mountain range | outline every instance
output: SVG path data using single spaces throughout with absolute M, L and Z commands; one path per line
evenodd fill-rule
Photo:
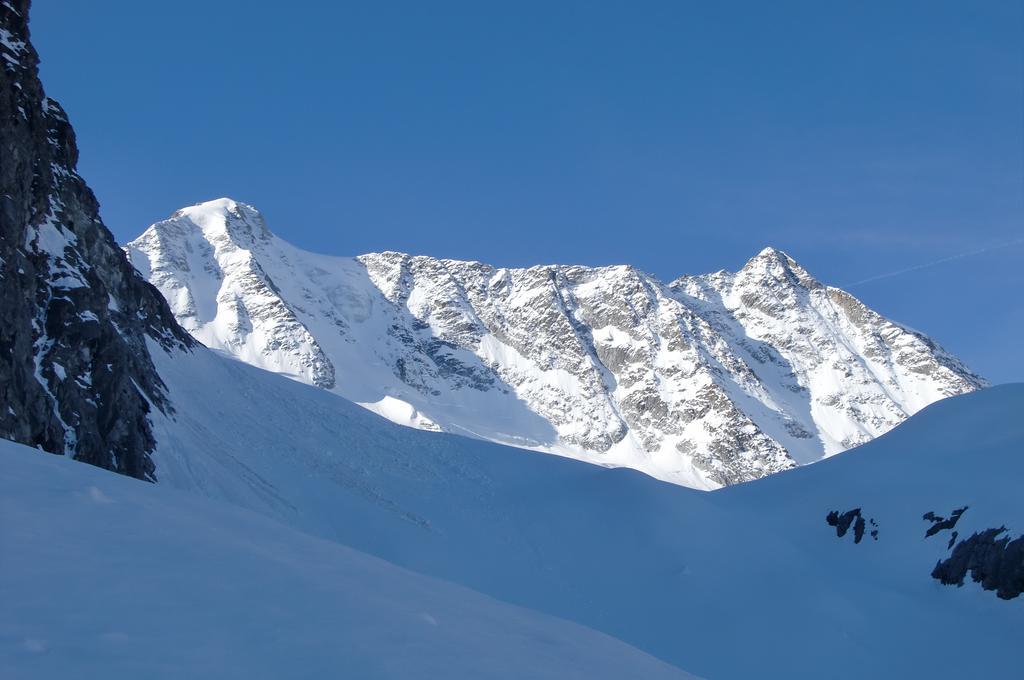
M 273 234 L 256 208 L 223 198 L 180 210 L 125 246 L 130 260 L 165 296 L 177 321 L 199 341 L 247 362 L 334 392 L 404 425 L 456 433 L 608 465 L 630 467 L 671 482 L 704 490 L 746 481 L 828 457 L 879 436 L 932 401 L 982 388 L 986 382 L 924 335 L 881 317 L 844 291 L 820 283 L 783 252 L 767 247 L 738 271 L 681 277 L 667 284 L 632 267 L 537 266 L 522 270 L 385 251 L 347 259 L 302 251 Z
M 43 90 L 28 30 L 29 0 L 0 1 L 0 280 L 0 608 L 0 676 L 13 678 L 438 677 L 602 677 L 970 678 L 1020 676 L 1019 633 L 1024 625 L 1024 509 L 1018 496 L 1024 469 L 1024 385 L 989 386 L 926 337 L 874 314 L 847 294 L 819 283 L 783 253 L 767 249 L 738 272 L 686 277 L 666 285 L 634 269 L 557 266 L 516 270 L 390 253 L 348 259 L 303 253 L 270 234 L 256 210 L 226 199 L 184 209 L 122 249 L 100 219 L 98 202 L 77 170 L 78 149 L 67 115 Z

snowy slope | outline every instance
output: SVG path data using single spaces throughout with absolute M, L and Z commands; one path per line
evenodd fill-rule
M 203 350 L 171 356 L 152 350 L 176 407 L 176 421 L 154 415 L 158 483 L 230 501 L 402 566 L 601 631 L 690 672 L 713 678 L 756 678 L 767 667 L 778 677 L 817 678 L 826 667 L 830 677 L 952 677 L 1005 670 L 1011 662 L 998 650 L 1013 649 L 1024 621 L 1021 599 L 1005 601 L 971 583 L 959 589 L 941 585 L 929 575 L 938 560 L 948 557 L 949 531 L 925 540 L 926 511 L 947 517 L 956 507 L 969 506 L 957 527 L 961 537 L 1005 525 L 1014 537 L 1024 528 L 1018 481 L 1024 477 L 1024 385 L 1001 386 L 934 404 L 893 431 L 846 455 L 751 483 L 709 493 L 680 488 L 627 469 L 610 469 L 471 439 L 398 426 L 329 393 Z M 825 515 L 858 508 L 878 525 L 879 540 L 838 539 Z
M 17 184 L 7 195 L 16 211 L 5 225 L 5 276 L 18 283 L 3 308 L 4 331 L 14 331 L 2 433 L 159 483 L 148 485 L 0 442 L 0 675 L 11 677 L 511 676 L 648 677 L 673 673 L 649 656 L 716 678 L 967 678 L 1018 676 L 1024 578 L 1024 508 L 1018 494 L 1024 466 L 1024 385 L 1004 386 L 942 401 L 846 456 L 708 494 L 657 481 L 632 469 L 610 469 L 496 444 L 487 439 L 638 469 L 683 484 L 712 488 L 795 466 L 877 436 L 935 399 L 981 387 L 982 381 L 926 338 L 875 315 L 843 292 L 821 285 L 787 256 L 768 248 L 738 272 L 684 278 L 667 286 L 632 268 L 537 267 L 519 271 L 387 252 L 346 260 L 303 253 L 271 235 L 254 209 L 224 199 L 185 210 L 150 229 L 128 249 L 136 266 L 161 289 L 188 330 L 226 355 L 195 346 L 174 323 L 161 297 L 136 277 L 97 218 L 95 199 L 74 172 L 74 136 L 60 108 L 42 95 L 25 29 L 26 0 L 0 3 L 4 37 L 10 137 Z M 404 428 L 329 392 L 351 397 Z M 33 111 L 13 113 L 23 94 Z
M 52 678 L 411 678 L 687 678 L 691 677 L 618 641 L 574 624 L 507 605 L 454 585 L 424 577 L 328 541 L 321 541 L 249 512 L 150 485 L 0 440 L 4 472 L 0 479 L 0 541 L 4 551 L 0 595 L 4 613 L 0 629 L 0 675 L 9 679 Z
M 256 209 L 225 198 L 186 208 L 152 227 L 125 248 L 132 263 L 166 296 L 179 322 L 201 341 L 250 363 L 336 392 L 396 422 L 565 455 L 601 464 L 630 467 L 685 486 L 711 488 L 752 479 L 831 455 L 876 437 L 935 399 L 978 389 L 984 382 L 925 337 L 883 319 L 840 290 L 819 284 L 786 255 L 768 248 L 737 273 L 684 278 L 668 286 L 631 267 L 546 266 L 520 270 L 386 252 L 351 259 L 323 256 L 299 250 L 273 235 Z

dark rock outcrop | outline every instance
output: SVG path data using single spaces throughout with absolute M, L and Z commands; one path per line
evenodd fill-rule
M 968 506 L 964 506 L 953 511 L 948 518 L 936 515 L 931 511 L 924 514 L 923 519 L 932 523 L 932 526 L 927 529 L 925 537 L 930 537 L 944 530 L 950 530 L 954 528 L 962 515 L 968 508 Z
M 9 0 L 0 4 L 0 288 L 0 436 L 142 479 L 155 479 L 154 466 L 149 455 L 154 445 L 148 414 L 153 407 L 167 411 L 170 407 L 147 348 L 147 338 L 168 349 L 189 349 L 196 342 L 178 326 L 162 296 L 138 275 L 99 218 L 96 198 L 76 171 L 78 155 L 75 136 L 63 109 L 45 94 L 38 77 L 38 55 L 29 41 L 28 20 L 29 0 Z
M 1012 540 L 1006 535 L 1006 527 L 988 529 L 975 534 L 957 544 L 948 558 L 938 562 L 931 576 L 944 584 L 962 586 L 966 575 L 970 573 L 972 579 L 986 590 L 994 590 L 1000 599 L 1012 599 L 1024 592 L 1024 536 Z
M 854 533 L 854 543 L 860 543 L 863 537 L 867 527 L 867 523 L 861 511 L 861 507 L 841 513 L 834 510 L 829 512 L 826 517 L 827 524 L 836 528 L 837 537 L 841 538 L 844 537 L 852 525 Z M 878 538 L 878 526 L 874 519 L 869 519 L 870 523 L 873 528 L 870 532 L 871 537 L 876 541 Z

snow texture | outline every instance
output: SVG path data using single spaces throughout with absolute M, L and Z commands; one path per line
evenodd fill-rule
M 1016 537 L 1024 527 L 1018 480 L 1024 477 L 1024 384 L 996 387 L 933 404 L 893 431 L 846 454 L 757 481 L 709 493 L 667 484 L 630 469 L 609 469 L 462 437 L 397 426 L 328 392 L 205 351 L 166 354 L 154 344 L 151 351 L 177 410 L 174 419 L 154 413 L 158 482 L 253 509 L 311 533 L 415 571 L 598 630 L 689 672 L 715 678 L 783 677 L 830 678 L 994 676 L 1019 671 L 1011 655 L 1024 622 L 1021 600 L 1004 601 L 970 581 L 962 588 L 944 586 L 930 576 L 937 562 L 950 555 L 946 534 L 925 538 L 928 511 L 943 516 L 968 505 L 956 528 L 961 536 L 1003 525 Z M 826 515 L 859 508 L 878 540 L 838 539 Z
M 411 572 L 337 544 L 308 536 L 256 514 L 135 480 L 0 440 L 5 473 L 0 479 L 0 539 L 4 552 L 0 594 L 4 612 L 0 628 L 0 676 L 11 679 L 52 678 L 368 678 L 648 678 L 681 679 L 693 677 L 611 638 L 578 625 L 502 603 L 457 586 Z

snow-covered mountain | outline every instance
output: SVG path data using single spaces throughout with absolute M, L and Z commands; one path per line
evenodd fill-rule
M 27 31 L 28 0 L 3 0 L 0 11 L 0 134 L 2 141 L 0 224 L 0 435 L 28 445 L 0 442 L 0 677 L 94 677 L 630 677 L 679 676 L 665 664 L 717 678 L 960 678 L 1018 676 L 1024 566 L 1020 481 L 1024 475 L 1024 385 L 1001 386 L 943 400 L 848 455 L 710 494 L 681 488 L 629 469 L 611 469 L 428 429 L 440 427 L 615 463 L 632 462 L 694 484 L 737 480 L 800 460 L 799 445 L 778 456 L 779 441 L 825 447 L 870 434 L 928 400 L 981 382 L 919 336 L 884 321 L 810 278 L 781 253 L 765 252 L 737 275 L 720 274 L 663 285 L 631 270 L 560 267 L 514 271 L 390 254 L 347 260 L 305 254 L 275 240 L 250 209 L 225 202 L 177 217 L 178 240 L 150 234 L 169 264 L 132 253 L 194 331 L 240 341 L 221 345 L 301 380 L 291 380 L 199 346 L 178 326 L 162 296 L 136 274 L 98 218 L 96 202 L 75 169 L 74 134 L 58 106 L 43 96 Z M 157 483 L 147 484 L 29 449 L 35 447 Z M 405 428 L 307 382 L 356 396 Z M 654 381 L 660 401 L 630 401 Z M 788 427 L 806 408 L 808 438 Z
M 705 489 L 746 481 L 832 455 L 877 437 L 932 401 L 983 387 L 984 381 L 923 335 L 880 317 L 844 291 L 821 284 L 781 251 L 766 248 L 737 272 L 685 277 L 667 284 L 631 267 L 538 266 L 527 269 L 498 269 L 484 264 L 384 252 L 348 259 L 304 252 L 271 234 L 258 210 L 227 198 L 188 207 L 150 228 L 125 248 L 131 261 L 166 297 L 179 323 L 201 341 L 250 363 L 332 391 L 400 423 L 556 453 L 606 465 L 630 467 L 682 485 Z

